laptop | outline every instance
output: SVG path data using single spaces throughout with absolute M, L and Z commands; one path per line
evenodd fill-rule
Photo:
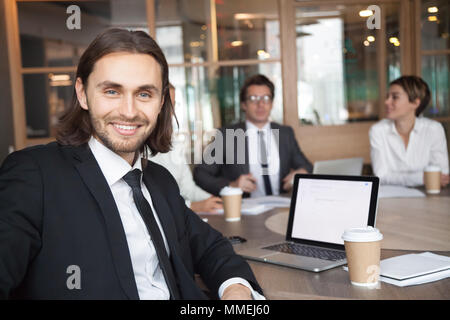
M 259 261 L 316 272 L 322 271 L 346 264 L 344 243 L 341 237 L 345 229 L 370 226 L 374 227 L 376 222 L 377 200 L 379 181 L 378 177 L 330 175 L 298 174 L 295 177 L 285 242 L 268 244 L 261 247 L 239 251 L 238 253 L 247 259 Z
M 332 160 L 321 161 L 317 161 L 314 163 L 313 174 L 321 174 L 344 175 L 361 175 L 363 167 L 363 158 L 360 157 L 356 158 L 351 158 Z

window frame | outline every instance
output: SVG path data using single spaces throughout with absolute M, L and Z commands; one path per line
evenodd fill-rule
M 314 161 L 319 159 L 357 155 L 365 157 L 365 162 L 370 163 L 369 147 L 367 133 L 368 129 L 373 122 L 352 123 L 326 126 L 308 126 L 299 124 L 297 106 L 297 67 L 296 55 L 290 54 L 296 51 L 295 40 L 295 8 L 299 6 L 306 6 L 320 2 L 326 4 L 379 4 L 381 8 L 392 0 L 278 0 L 278 19 L 280 27 L 280 57 L 263 60 L 252 59 L 219 61 L 218 57 L 217 38 L 217 29 L 215 0 L 209 0 L 212 28 L 211 40 L 212 52 L 210 61 L 199 63 L 186 63 L 170 64 L 169 67 L 191 67 L 204 66 L 212 70 L 226 66 L 236 66 L 253 65 L 269 63 L 280 63 L 283 88 L 283 123 L 293 127 L 304 151 L 311 151 L 310 159 Z M 18 21 L 17 3 L 32 0 L 3 0 L 5 5 L 5 16 L 12 96 L 12 110 L 14 125 L 14 137 L 15 149 L 20 149 L 30 145 L 52 142 L 55 137 L 43 138 L 28 138 L 26 132 L 26 120 L 23 81 L 23 74 L 70 72 L 76 72 L 76 66 L 62 67 L 51 67 L 23 68 L 21 61 L 20 37 Z M 400 5 L 400 35 L 402 39 L 401 54 L 401 74 L 410 74 L 421 75 L 421 63 L 423 55 L 450 54 L 450 49 L 421 51 L 420 24 L 421 0 L 393 0 Z M 343 147 L 343 143 L 339 143 L 326 155 L 312 147 L 312 142 L 302 141 L 305 137 L 312 135 L 317 139 L 325 138 L 331 134 L 344 138 L 349 136 L 349 131 L 354 138 L 358 136 L 356 146 L 363 148 L 358 152 L 353 152 Z M 146 4 L 147 23 L 150 35 L 154 37 L 156 33 L 155 0 L 144 0 Z M 381 56 L 378 62 L 380 70 L 385 70 L 386 60 L 385 35 L 377 29 L 379 50 Z M 380 72 L 379 79 L 380 102 L 384 101 L 386 93 L 386 72 Z M 450 122 L 450 117 L 432 118 L 441 122 Z M 379 114 L 380 120 L 384 115 L 384 108 L 379 108 Z M 381 22 L 383 31 L 384 20 L 383 10 L 381 10 L 382 16 Z M 220 119 L 214 118 L 214 124 L 221 124 Z M 64 0 L 48 0 L 57 2 Z

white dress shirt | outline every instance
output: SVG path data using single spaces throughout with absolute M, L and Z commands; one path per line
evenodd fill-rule
M 380 121 L 371 127 L 369 134 L 371 149 L 371 157 L 374 174 L 379 177 L 382 184 L 400 185 L 407 186 L 416 186 L 423 185 L 423 176 L 424 168 L 428 165 L 434 165 L 440 167 L 442 173 L 448 174 L 449 168 L 448 153 L 445 134 L 443 127 L 439 122 L 423 117 L 418 117 L 410 134 L 407 149 L 402 139 L 396 129 L 394 121 L 386 119 Z
M 247 120 L 246 123 L 246 133 L 248 141 L 249 170 L 256 180 L 256 189 L 249 195 L 253 198 L 266 196 L 263 175 L 262 176 L 263 170 L 259 157 L 260 151 L 258 136 L 258 131 L 261 130 L 264 132 L 264 141 L 266 146 L 269 178 L 271 183 L 272 191 L 273 195 L 279 195 L 280 180 L 279 173 L 280 166 L 279 147 L 276 135 L 271 130 L 270 122 L 268 122 L 260 129 L 254 125 L 254 124 Z
M 124 229 L 129 250 L 138 293 L 141 300 L 166 300 L 170 298 L 170 294 L 164 276 L 160 267 L 154 246 L 147 229 L 134 202 L 131 188 L 122 178 L 130 171 L 136 169 L 142 170 L 142 166 L 141 161 L 136 161 L 133 167 L 124 159 L 94 138 L 92 136 L 88 143 L 91 150 L 110 188 L 117 206 Z M 170 256 L 170 252 L 164 232 L 152 202 L 151 195 L 141 179 L 141 188 L 145 199 L 149 202 L 162 235 L 168 255 Z M 219 289 L 219 297 L 221 297 L 225 289 L 231 284 L 240 283 L 250 288 L 254 299 L 266 299 L 251 288 L 250 284 L 245 279 L 237 278 L 233 278 L 224 282 Z
M 136 283 L 140 299 L 166 300 L 170 298 L 170 294 L 164 276 L 160 267 L 154 246 L 149 234 L 146 226 L 134 202 L 132 191 L 131 187 L 121 178 L 133 169 L 138 169 L 142 171 L 142 166 L 141 161 L 136 161 L 133 167 L 124 159 L 94 138 L 92 136 L 89 142 L 89 146 L 100 167 L 101 170 L 107 181 L 112 193 L 117 206 L 126 236 Z M 170 254 L 166 239 L 158 217 L 152 203 L 151 197 L 144 183 L 141 180 L 141 187 L 144 197 L 150 204 L 164 240 L 168 254 Z

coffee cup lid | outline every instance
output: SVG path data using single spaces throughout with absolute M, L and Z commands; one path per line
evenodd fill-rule
M 343 241 L 360 242 L 367 242 L 378 241 L 383 239 L 383 236 L 377 228 L 374 228 L 370 226 L 363 228 L 354 228 L 346 230 L 345 231 L 342 236 Z
M 242 189 L 238 188 L 236 188 L 227 186 L 223 188 L 222 188 L 219 194 L 221 196 L 235 195 L 239 195 L 243 194 L 243 193 Z
M 440 171 L 440 167 L 433 165 L 429 165 L 425 167 L 424 171 L 427 172 L 435 172 Z

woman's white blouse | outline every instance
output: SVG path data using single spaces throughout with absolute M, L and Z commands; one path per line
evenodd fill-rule
M 445 133 L 442 126 L 439 122 L 426 118 L 420 117 L 416 119 L 413 130 L 411 131 L 407 148 L 395 127 L 394 121 L 386 119 L 380 121 L 371 127 L 369 134 L 371 150 L 371 157 L 374 174 L 379 177 L 382 184 L 410 186 L 416 186 L 423 185 L 423 174 L 424 168 L 428 165 L 435 165 L 440 167 L 443 174 L 449 174 L 449 169 L 448 152 Z

